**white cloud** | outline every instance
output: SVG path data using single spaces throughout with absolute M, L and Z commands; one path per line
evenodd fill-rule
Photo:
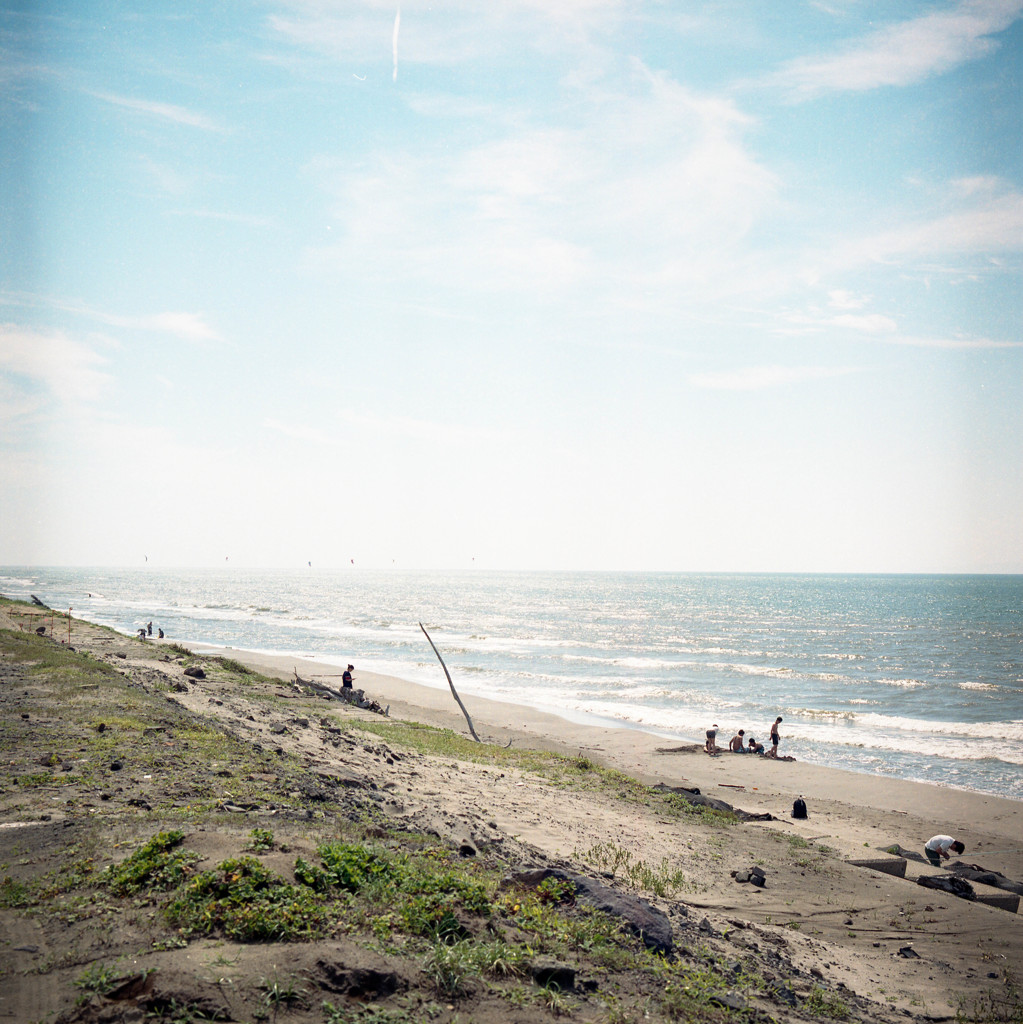
M 1023 342 L 1001 341 L 987 338 L 951 337 L 926 337 L 903 335 L 897 335 L 885 340 L 896 344 L 908 346 L 954 350 L 981 350 L 1023 348 Z
M 834 240 L 828 251 L 810 256 L 802 273 L 805 283 L 814 284 L 827 275 L 871 264 L 926 265 L 929 270 L 945 270 L 963 273 L 963 259 L 983 258 L 985 267 L 995 271 L 1012 271 L 998 258 L 1000 254 L 1023 252 L 1023 194 L 1016 191 L 999 192 L 991 190 L 989 181 L 983 188 L 963 189 L 961 182 L 954 182 L 943 198 L 947 206 L 961 207 L 941 215 L 900 224 L 872 235 Z M 943 267 L 934 265 L 940 259 L 949 265 Z
M 962 63 L 986 55 L 997 45 L 992 36 L 1004 30 L 1018 18 L 1023 10 L 1023 0 L 964 0 L 943 10 L 931 10 L 917 17 L 878 29 L 841 53 L 815 58 L 801 58 L 791 62 L 771 78 L 772 82 L 789 90 L 799 99 L 807 99 L 826 92 L 868 90 L 886 86 L 906 86 L 945 72 Z
M 341 443 L 338 437 L 329 435 L 320 429 L 306 424 L 288 423 L 268 417 L 264 422 L 265 427 L 288 438 L 302 442 L 325 446 L 337 446 Z
M 20 327 L 14 324 L 2 324 L 0 328 L 0 368 L 4 373 L 26 378 L 36 387 L 42 387 L 60 400 L 73 403 L 91 402 L 102 396 L 109 384 L 109 375 L 102 369 L 106 361 L 89 347 L 59 331 L 45 333 Z
M 825 322 L 835 326 L 848 328 L 857 331 L 875 334 L 893 332 L 897 330 L 897 323 L 890 318 L 880 314 L 864 314 L 860 315 L 848 314 L 840 314 L 829 319 Z
M 760 366 L 691 375 L 688 379 L 691 386 L 702 389 L 717 390 L 751 391 L 803 383 L 847 375 L 859 371 L 850 367 L 806 367 Z
M 80 308 L 64 307 L 70 311 L 80 313 L 110 326 L 169 334 L 182 340 L 193 342 L 223 340 L 220 334 L 206 323 L 200 314 L 185 312 L 166 312 L 135 316 L 127 316 Z
M 1014 192 L 1006 195 L 988 198 L 980 205 L 926 221 L 901 226 L 863 241 L 861 247 L 864 254 L 878 260 L 907 255 L 930 255 L 944 253 L 987 253 L 993 251 L 1020 251 L 1023 247 L 1023 195 Z
M 410 283 L 425 281 L 446 290 L 455 280 L 476 291 L 524 291 L 542 296 L 558 288 L 596 287 L 603 302 L 630 306 L 646 302 L 652 293 L 710 301 L 723 292 L 752 284 L 740 269 L 749 232 L 777 202 L 778 180 L 746 147 L 743 135 L 754 123 L 727 99 L 698 94 L 637 64 L 617 92 L 593 89 L 580 97 L 566 125 L 540 128 L 521 121 L 513 128 L 490 125 L 497 136 L 466 150 L 445 147 L 429 153 L 379 152 L 373 161 L 355 166 L 346 158 L 317 162 L 309 171 L 334 198 L 341 243 L 314 251 L 317 260 Z
M 174 104 L 143 100 L 109 93 L 90 91 L 88 94 L 104 102 L 173 123 L 212 132 L 222 131 L 221 127 L 213 120 L 205 115 Z
M 862 308 L 866 303 L 867 299 L 855 295 L 850 291 L 843 289 L 833 289 L 828 292 L 829 304 L 832 308 L 846 310 L 850 310 Z

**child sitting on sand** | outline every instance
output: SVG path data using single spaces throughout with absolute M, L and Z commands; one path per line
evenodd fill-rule
M 756 741 L 755 738 L 751 736 L 748 741 L 747 751 L 753 753 L 763 755 L 764 753 L 764 746 Z

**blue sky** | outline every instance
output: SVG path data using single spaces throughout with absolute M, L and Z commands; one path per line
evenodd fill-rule
M 376 3 L 299 0 L 61 4 L 35 1 L 0 8 L 0 564 L 336 566 L 646 569 L 654 570 L 1023 572 L 1023 132 L 1023 0 L 624 3 L 613 0 Z

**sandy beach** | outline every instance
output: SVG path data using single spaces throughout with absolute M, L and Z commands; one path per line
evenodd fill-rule
M 570 754 L 582 753 L 652 785 L 692 786 L 753 813 L 770 813 L 801 834 L 817 836 L 851 858 L 865 858 L 864 846 L 878 852 L 896 843 L 919 853 L 930 836 L 944 832 L 960 837 L 966 845 L 964 861 L 979 862 L 1012 878 L 1023 878 L 1023 803 L 956 789 L 844 771 L 811 764 L 729 753 L 714 756 L 639 729 L 581 723 L 531 708 L 460 693 L 480 737 L 499 744 L 509 743 Z M 438 667 L 438 688 L 357 669 L 354 684 L 390 709 L 391 716 L 466 732 L 466 724 Z M 222 653 L 269 674 L 289 679 L 294 673 L 335 686 L 340 685 L 340 668 L 326 663 L 194 644 L 194 650 Z M 802 823 L 791 819 L 792 801 L 800 794 L 806 800 L 810 816 Z M 765 722 L 761 733 L 766 739 L 770 723 Z
M 924 862 L 909 860 L 904 879 L 843 862 L 887 857 L 884 851 L 895 844 L 922 856 L 924 843 L 935 834 L 948 833 L 967 845 L 961 860 L 1018 880 L 1023 878 L 1023 803 L 970 792 L 756 756 L 726 753 L 710 757 L 699 746 L 675 743 L 637 729 L 582 724 L 539 710 L 460 694 L 481 739 L 585 756 L 649 784 L 691 787 L 752 814 L 771 814 L 774 820 L 747 825 L 722 858 L 721 870 L 702 873 L 707 888 L 693 904 L 720 920 L 736 915 L 761 926 L 782 919 L 828 946 L 832 964 L 850 988 L 889 996 L 906 1010 L 923 1006 L 937 1016 L 954 1011 L 959 984 L 950 975 L 987 983 L 1023 966 L 1023 915 L 947 896 L 916 884 L 918 876 L 943 874 Z M 648 823 L 602 818 L 590 807 L 586 819 L 568 820 L 562 807 L 545 812 L 518 799 L 492 799 L 487 802 L 498 826 L 557 856 L 610 836 L 650 862 L 673 854 L 686 839 L 667 827 L 647 831 Z M 466 722 L 447 687 L 433 688 L 356 668 L 354 684 L 390 710 L 391 716 L 467 733 Z M 834 853 L 824 874 L 793 872 L 780 884 L 764 890 L 734 884 L 728 871 L 760 856 L 765 830 L 826 845 Z M 338 666 L 231 650 L 222 652 L 265 673 L 287 679 L 296 674 L 338 687 Z M 792 803 L 800 795 L 808 804 L 807 820 L 792 819 Z M 1005 893 L 979 884 L 976 891 L 997 897 Z M 920 959 L 898 956 L 908 942 Z
M 1023 920 L 1007 890 L 977 883 L 973 902 L 918 884 L 918 877 L 945 874 L 922 861 L 923 843 L 945 831 L 967 844 L 961 861 L 1018 880 L 1023 878 L 1023 803 L 965 792 L 751 755 L 707 755 L 699 745 L 672 742 L 639 730 L 574 721 L 525 707 L 460 694 L 482 741 L 514 750 L 547 750 L 614 769 L 649 786 L 684 787 L 743 811 L 743 821 L 723 826 L 700 816 L 668 814 L 660 802 L 612 798 L 600 789 L 555 783 L 528 768 L 420 753 L 397 742 L 352 742 L 344 724 L 423 723 L 468 736 L 467 724 L 446 686 L 432 688 L 355 667 L 355 686 L 390 712 L 385 716 L 337 702 L 296 683 L 296 679 L 340 687 L 338 666 L 193 644 L 194 656 L 166 643 L 136 640 L 74 619 L 69 628 L 79 657 L 109 666 L 156 709 L 158 725 L 118 739 L 107 730 L 102 739 L 118 756 L 117 770 L 91 775 L 32 730 L 66 728 L 71 706 L 55 714 L 36 683 L 4 663 L 5 760 L 33 783 L 5 787 L 0 804 L 2 858 L 17 880 L 54 867 L 61 840 L 83 827 L 109 837 L 94 847 L 100 864 L 115 859 L 154 828 L 164 812 L 188 819 L 188 786 L 204 794 L 205 807 L 187 841 L 208 862 L 241 849 L 254 822 L 288 835 L 291 853 L 313 858 L 317 838 L 371 807 L 396 827 L 435 836 L 453 849 L 469 848 L 530 869 L 542 865 L 608 879 L 608 850 L 634 863 L 668 866 L 686 879 L 680 892 L 660 897 L 620 874 L 613 879 L 665 914 L 681 954 L 749 962 L 807 1007 L 826 992 L 849 1020 L 1017 1020 L 1021 1006 L 1015 986 L 1023 959 Z M 11 956 L 0 1020 L 40 1019 L 63 1008 L 61 1023 L 129 1019 L 69 1008 L 64 990 L 83 966 L 119 950 L 122 958 L 141 941 L 123 917 L 100 934 L 31 924 L 10 908 L 0 910 L 0 944 Z M 289 818 L 262 797 L 244 811 L 228 802 L 239 786 L 212 762 L 181 756 L 174 735 L 190 721 L 218 731 L 239 750 L 256 750 L 318 786 L 334 786 L 342 801 L 372 797 L 335 817 L 330 803 L 307 805 L 308 813 Z M 134 960 L 173 992 L 221 999 L 189 964 L 211 946 L 172 947 L 161 938 L 147 958 Z M 325 949 L 323 942 L 298 948 L 230 946 L 253 984 L 284 956 L 306 985 L 316 981 Z M 508 1020 L 478 993 L 471 1010 L 453 1002 L 436 1020 Z M 849 861 L 901 862 L 884 851 L 896 844 L 908 852 L 903 878 Z M 227 657 L 279 682 L 250 684 L 216 666 Z M 777 1020 L 807 1019 L 778 1000 L 759 1006 Z M 65 759 L 65 777 L 48 786 L 38 767 Z M 766 878 L 762 888 L 735 877 L 755 865 Z M 611 1019 L 591 1000 L 581 1020 Z M 792 800 L 802 795 L 809 817 L 793 820 Z M 357 946 L 340 950 L 334 939 L 331 956 L 364 957 Z M 204 677 L 184 675 L 195 658 L 208 669 Z M 275 773 L 248 775 L 255 785 L 272 785 Z M 45 961 L 56 973 L 44 986 L 37 972 Z M 25 629 L 24 613 L 0 627 Z

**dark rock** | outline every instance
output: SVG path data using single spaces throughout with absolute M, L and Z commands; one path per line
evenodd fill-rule
M 119 760 L 114 760 L 110 765 L 110 770 L 115 771 L 120 771 L 123 767 L 123 762 Z
M 710 1004 L 739 1012 L 743 1012 L 748 1008 L 746 1002 L 739 996 L 733 993 L 714 993 L 707 998 Z
M 923 875 L 917 878 L 917 884 L 929 888 L 935 889 L 971 901 L 976 901 L 976 894 L 971 884 L 964 879 L 949 875 L 930 876 Z
M 968 865 L 957 861 L 950 866 L 950 870 L 958 877 L 974 882 L 987 885 L 1018 894 L 1023 896 L 1023 882 L 1012 880 L 997 872 L 982 868 L 978 865 Z
M 185 683 L 180 681 L 176 681 L 173 685 L 174 692 L 189 693 L 189 687 Z
M 516 873 L 509 879 L 513 884 L 534 887 L 550 877 L 573 882 L 576 890 L 576 898 L 598 910 L 622 920 L 627 930 L 641 939 L 647 947 L 669 955 L 673 948 L 673 934 L 670 922 L 665 914 L 644 900 L 630 894 L 621 893 L 594 879 L 557 869 L 543 868 Z
M 188 677 L 201 680 L 206 678 L 206 672 L 199 666 L 191 666 L 183 670 L 184 674 Z
M 466 858 L 475 857 L 478 851 L 474 845 L 469 840 L 463 840 L 459 846 L 458 851 L 459 855 Z
M 281 735 L 286 733 L 289 731 L 285 725 L 279 723 L 271 726 L 270 730 L 271 734 L 276 735 Z
M 123 660 L 127 657 L 126 653 L 122 652 L 115 652 L 115 657 L 116 657 Z
M 897 953 L 898 956 L 909 959 L 917 959 L 921 956 L 909 945 L 900 947 Z
M 683 787 L 672 787 L 661 783 L 651 788 L 657 791 L 676 795 L 694 805 L 703 806 L 719 811 L 735 813 L 733 807 L 724 801 L 701 794 L 699 789 L 690 789 Z
M 781 1002 L 785 1003 L 789 1006 L 795 1008 L 797 1005 L 797 999 L 793 990 L 786 985 L 775 985 L 769 989 L 769 995 Z

